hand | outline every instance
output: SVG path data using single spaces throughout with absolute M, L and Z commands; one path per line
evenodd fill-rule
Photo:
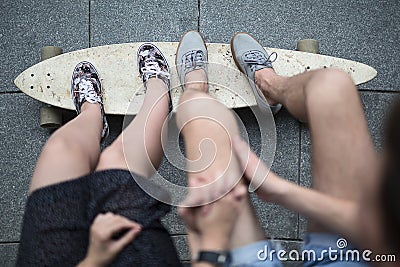
M 95 219 L 90 229 L 90 242 L 86 258 L 84 260 L 79 266 L 108 266 L 123 248 L 135 239 L 136 236 L 140 233 L 141 229 L 140 224 L 134 222 L 124 217 L 109 212 L 105 214 L 99 214 Z M 119 236 L 122 232 L 122 236 Z
M 199 247 L 203 250 L 223 250 L 227 249 L 231 232 L 235 224 L 236 219 L 241 207 L 243 199 L 246 194 L 246 187 L 242 184 L 235 186 L 235 190 L 228 193 L 227 195 L 213 203 L 201 207 L 191 208 L 183 207 L 179 208 L 179 214 L 185 221 L 192 240 L 191 245 L 192 255 L 196 253 Z M 197 242 L 193 245 L 193 239 Z M 192 247 L 196 245 L 196 249 Z
M 185 221 L 188 231 L 198 233 L 199 230 L 196 224 L 197 221 L 196 218 L 197 211 L 201 210 L 205 212 L 209 211 L 211 199 L 217 199 L 226 194 L 230 194 L 236 199 L 241 199 L 247 195 L 246 189 L 242 182 L 239 182 L 239 184 L 233 187 L 229 193 L 226 192 L 227 188 L 224 184 L 224 179 L 220 179 L 215 182 L 213 190 L 210 193 L 210 188 L 202 186 L 202 182 L 197 179 L 190 179 L 189 182 L 189 192 L 184 201 L 180 205 L 178 211 L 180 215 Z
M 249 192 L 255 192 L 262 200 L 274 202 L 276 201 L 276 197 L 284 191 L 288 183 L 284 180 L 279 177 L 274 173 L 268 169 L 265 165 L 250 148 L 247 143 L 242 140 L 239 136 L 232 137 L 232 143 L 233 149 L 244 171 L 244 176 L 245 180 L 249 182 Z
M 231 174 L 231 169 L 228 169 L 224 175 L 213 181 L 209 179 L 200 177 L 195 177 L 189 178 L 188 183 L 189 192 L 184 200 L 179 206 L 186 207 L 197 207 L 204 206 L 213 202 L 219 199 L 225 195 L 229 192 L 233 194 L 236 198 L 240 198 L 247 194 L 247 192 L 242 190 L 244 188 L 238 185 L 243 183 L 243 180 L 237 181 L 232 180 L 234 179 L 229 179 L 230 176 L 237 176 L 236 171 L 235 174 Z M 238 164 L 238 172 L 241 168 Z
M 241 209 L 245 197 L 246 188 L 243 184 L 239 184 L 235 189 L 240 192 L 238 198 L 235 194 L 235 192 L 230 192 L 222 198 L 211 204 L 202 207 L 198 213 L 197 224 L 200 234 L 200 242 L 201 250 L 227 250 L 229 247 L 230 236 L 235 225 L 237 217 Z

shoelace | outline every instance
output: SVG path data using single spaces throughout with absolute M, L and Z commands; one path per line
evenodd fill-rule
M 205 64 L 205 59 L 203 51 L 199 50 L 197 51 L 191 51 L 187 53 L 184 55 L 185 67 L 187 69 L 196 69 L 196 67 L 203 67 Z
M 79 103 L 83 103 L 83 99 L 90 103 L 95 103 L 97 102 L 102 104 L 101 98 L 98 94 L 94 88 L 93 83 L 94 81 L 89 80 L 92 78 L 82 77 L 78 77 L 80 78 L 76 78 L 74 82 L 77 86 L 78 90 L 74 90 L 75 93 L 79 93 Z
M 147 51 L 142 51 L 139 55 L 147 58 L 144 61 L 144 65 L 141 69 L 142 74 L 143 72 L 143 77 L 145 81 L 152 77 L 160 78 L 165 80 L 169 80 L 171 75 L 167 72 L 162 70 L 159 64 L 163 62 L 155 57 L 154 56 L 150 51 L 146 50 Z
M 258 51 L 250 51 L 245 54 L 244 55 L 244 59 L 243 59 L 245 63 L 251 64 L 250 68 L 253 70 L 257 67 L 255 66 L 268 66 L 275 62 L 278 56 L 276 52 L 271 53 L 268 57 L 269 58 L 265 58 L 264 54 L 262 52 Z M 274 55 L 275 57 L 272 61 L 271 59 Z

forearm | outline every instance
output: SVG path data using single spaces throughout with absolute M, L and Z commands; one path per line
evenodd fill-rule
M 355 220 L 357 212 L 358 206 L 356 203 L 336 198 L 319 192 L 315 190 L 303 187 L 288 181 L 280 177 L 273 173 L 270 173 L 267 179 L 268 183 L 273 183 L 280 189 L 272 196 L 271 201 L 294 211 L 298 212 L 307 217 L 318 222 L 334 232 L 340 233 L 356 242 L 359 238 L 357 232 L 357 226 Z

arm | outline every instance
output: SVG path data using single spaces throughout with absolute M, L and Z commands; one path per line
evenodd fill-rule
M 140 225 L 121 216 L 110 213 L 104 214 L 99 214 L 95 219 L 90 230 L 90 242 L 87 254 L 84 260 L 77 265 L 79 267 L 99 267 L 108 266 L 123 248 L 135 239 L 136 236 L 140 233 L 141 229 Z M 125 233 L 120 237 L 121 232 Z
M 244 176 L 247 181 L 260 186 L 256 190 L 257 195 L 263 200 L 275 203 L 302 214 L 324 225 L 332 231 L 340 233 L 357 242 L 360 237 L 356 220 L 358 205 L 352 202 L 343 200 L 323 194 L 317 191 L 303 187 L 288 181 L 271 172 L 251 150 L 247 144 L 238 137 L 235 137 L 232 142 L 237 156 L 244 170 Z
M 192 266 L 198 267 L 215 266 L 207 262 L 199 262 L 195 261 L 199 251 L 216 252 L 223 252 L 229 250 L 230 237 L 236 221 L 245 193 L 245 188 L 243 184 L 238 184 L 235 189 L 222 198 L 215 202 L 201 207 L 193 208 L 179 208 L 179 214 L 184 220 L 188 230 L 191 234 L 189 238 L 189 243 L 191 251 Z M 189 192 L 189 199 L 193 197 Z M 198 194 L 198 191 L 194 191 L 194 194 Z

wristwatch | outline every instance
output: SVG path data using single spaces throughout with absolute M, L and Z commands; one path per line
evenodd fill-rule
M 207 262 L 217 266 L 223 266 L 230 261 L 230 255 L 229 251 L 199 251 L 195 259 L 196 262 Z

